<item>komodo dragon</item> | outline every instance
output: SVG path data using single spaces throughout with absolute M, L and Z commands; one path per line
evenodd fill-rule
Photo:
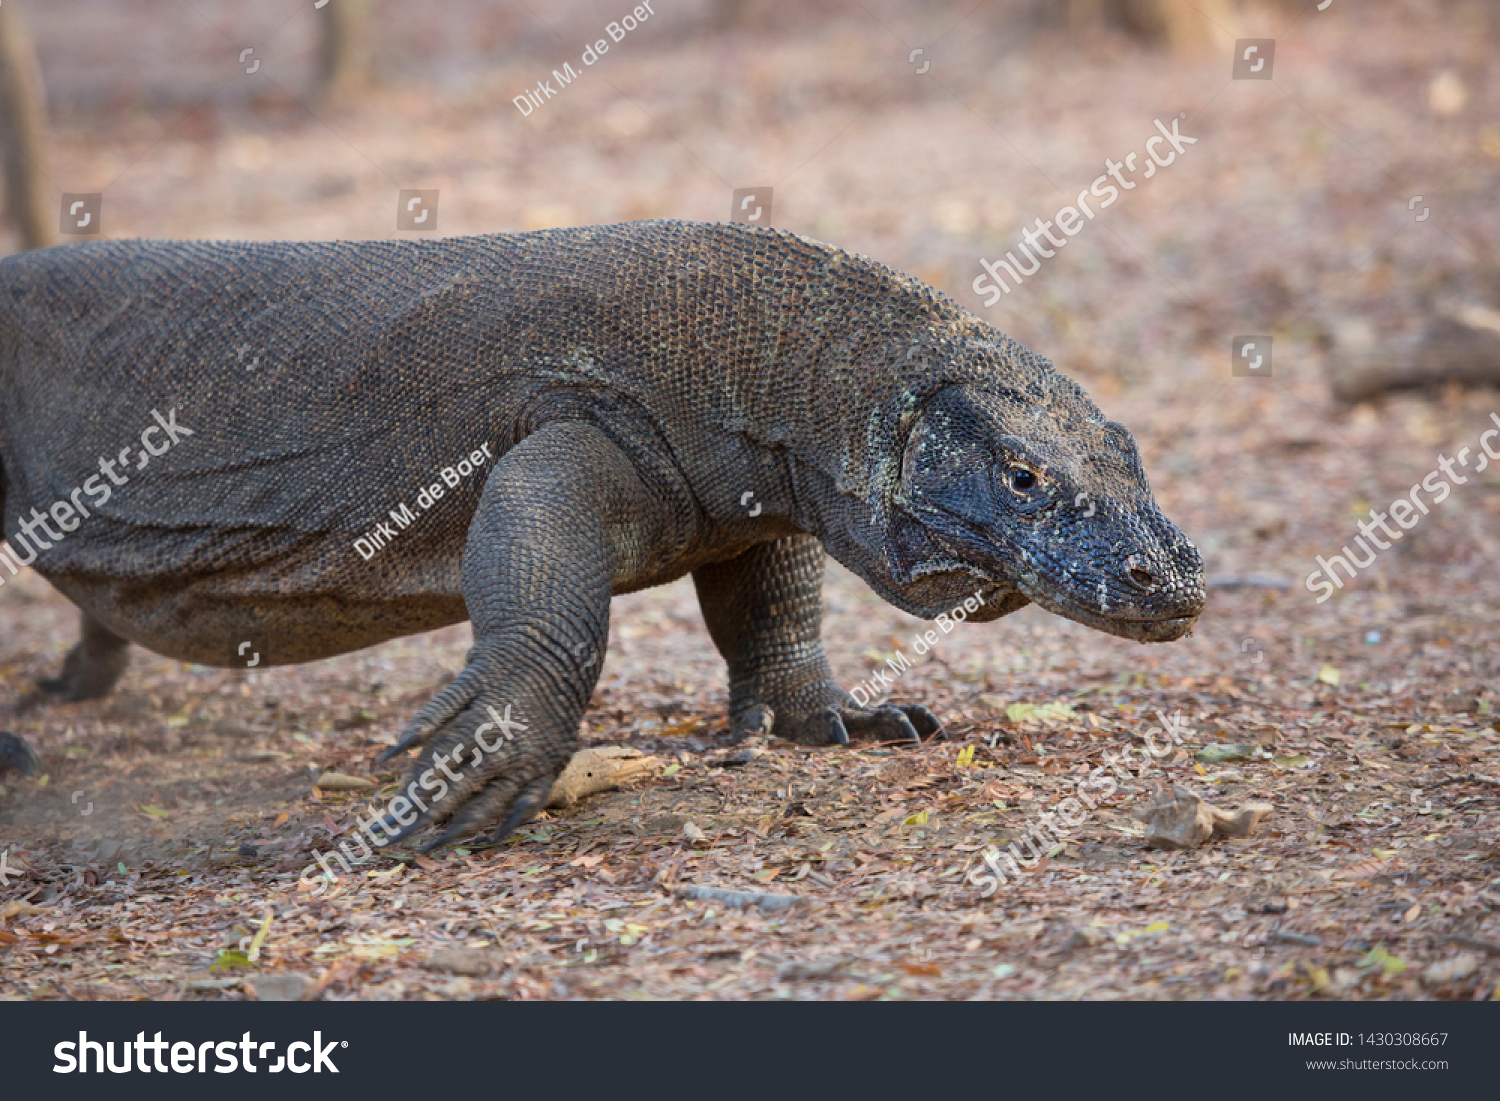
M 417 747 L 400 834 L 443 825 L 431 847 L 486 828 L 499 838 L 534 814 L 572 750 L 605 650 L 611 597 L 692 574 L 709 633 L 728 665 L 730 723 L 808 743 L 845 743 L 851 735 L 914 741 L 941 728 L 924 706 L 859 706 L 834 680 L 820 640 L 825 550 L 898 609 L 929 619 L 979 597 L 975 620 L 990 621 L 1032 603 L 1118 637 L 1165 642 L 1187 634 L 1205 603 L 1200 553 L 1155 505 L 1132 436 L 1051 365 L 922 283 L 880 264 L 792 233 L 737 225 L 657 221 L 443 240 L 300 243 L 113 241 L 31 251 L 0 261 L 0 510 L 11 549 L 82 609 L 82 637 L 51 687 L 70 700 L 104 695 L 125 670 L 127 639 L 171 658 L 213 665 L 304 663 L 470 619 L 475 636 L 464 670 L 413 718 L 391 753 Z

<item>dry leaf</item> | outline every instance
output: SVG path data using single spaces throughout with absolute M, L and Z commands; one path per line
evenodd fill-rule
M 1154 790 L 1152 801 L 1138 817 L 1145 823 L 1148 847 L 1182 849 L 1196 848 L 1213 835 L 1235 838 L 1247 837 L 1255 831 L 1261 822 L 1274 808 L 1268 804 L 1258 803 L 1247 804 L 1232 813 L 1211 805 L 1195 794 L 1177 786 L 1168 789 L 1160 785 Z
M 1369 859 L 1335 872 L 1333 878 L 1348 880 L 1360 880 L 1370 878 L 1380 873 L 1386 866 L 1386 861 L 1378 859 Z
M 1426 968 L 1423 973 L 1423 979 L 1429 984 L 1440 985 L 1467 979 L 1479 969 L 1484 960 L 1476 953 L 1466 952 L 1447 960 L 1434 963 Z

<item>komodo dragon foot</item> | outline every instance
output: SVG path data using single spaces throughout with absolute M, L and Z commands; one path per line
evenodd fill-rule
M 40 679 L 37 683 L 39 688 L 71 702 L 101 698 L 109 693 L 129 666 L 129 641 L 113 634 L 86 612 L 81 614 L 81 640 L 67 653 L 60 676 Z
M 730 561 L 698 569 L 693 576 L 709 632 L 729 666 L 731 729 L 736 741 L 753 732 L 775 735 L 804 744 L 848 744 L 851 737 L 914 743 L 940 732 L 943 724 L 926 707 L 911 703 L 864 709 L 833 678 L 820 640 L 825 551 L 814 536 L 795 535 L 752 548 Z
M 35 753 L 26 741 L 10 733 L 0 732 L 0 774 L 9 771 L 17 771 L 24 775 L 31 775 L 40 768 L 40 762 Z

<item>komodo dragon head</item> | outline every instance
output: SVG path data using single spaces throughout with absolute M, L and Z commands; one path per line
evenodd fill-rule
M 1187 635 L 1205 605 L 1205 585 L 1200 551 L 1159 509 L 1149 488 L 1134 438 L 1123 425 L 1108 420 L 1079 386 L 1013 342 L 984 353 L 1002 361 L 991 380 L 949 385 L 932 394 L 908 420 L 899 474 L 890 486 L 881 582 L 899 587 L 886 598 L 930 616 L 978 590 L 986 603 L 968 618 L 989 621 L 1031 602 L 1092 628 L 1143 642 L 1166 642 Z

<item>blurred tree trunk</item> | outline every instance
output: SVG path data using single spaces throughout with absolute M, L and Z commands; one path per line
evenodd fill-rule
M 1219 42 L 1230 42 L 1234 39 L 1236 20 L 1232 0 L 1060 0 L 1039 0 L 1050 22 L 1060 22 L 1070 30 L 1106 28 L 1123 29 L 1146 43 L 1186 52 Z
M 1232 42 L 1235 17 L 1229 0 L 1121 0 L 1120 5 L 1126 26 L 1145 40 L 1177 50 L 1190 50 L 1214 43 L 1217 31 Z
M 52 243 L 57 212 L 50 207 L 47 162 L 47 129 L 45 91 L 35 51 L 17 3 L 0 3 L 0 147 L 3 151 L 6 213 L 16 227 L 24 249 L 42 248 Z
M 336 104 L 349 99 L 368 85 L 371 73 L 370 19 L 372 0 L 330 0 L 315 16 L 319 19 L 318 70 L 316 96 L 324 104 Z
M 736 27 L 745 21 L 746 10 L 749 6 L 746 0 L 713 0 L 711 18 L 712 23 L 719 28 L 723 29 Z

